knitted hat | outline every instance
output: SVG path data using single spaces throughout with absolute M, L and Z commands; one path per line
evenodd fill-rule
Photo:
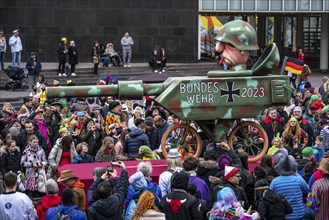
M 144 122 L 146 126 L 147 125 L 152 126 L 154 125 L 153 119 L 149 117 L 147 117 Z
M 28 97 L 23 98 L 23 102 L 25 103 L 31 101 L 32 101 L 32 97 L 30 96 L 26 96 Z
M 171 185 L 173 189 L 180 189 L 187 190 L 189 179 L 189 177 L 187 173 L 183 171 L 173 174 L 172 178 Z
M 317 154 L 319 152 L 316 150 L 314 150 L 310 147 L 305 147 L 302 151 L 302 156 L 307 157 Z
M 224 179 L 226 179 L 226 180 L 233 176 L 238 170 L 238 168 L 230 166 L 225 166 Z
M 223 153 L 225 154 L 221 154 L 218 158 L 217 161 L 219 170 L 222 171 L 224 170 L 225 166 L 230 165 L 232 161 L 232 159 L 227 153 Z
M 263 167 L 257 166 L 256 166 L 254 170 L 254 175 L 258 178 L 265 178 L 266 174 L 267 174 L 265 169 Z
M 120 102 L 116 101 L 112 101 L 109 105 L 109 109 L 110 111 L 116 107 L 116 106 L 120 105 Z
M 309 110 L 313 113 L 317 112 L 318 110 L 322 108 L 322 104 L 321 101 L 318 100 L 313 102 L 312 103 L 309 107 Z

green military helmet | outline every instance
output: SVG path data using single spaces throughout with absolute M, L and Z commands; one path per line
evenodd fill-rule
M 219 30 L 215 40 L 222 42 L 225 42 L 231 44 L 240 50 L 256 50 L 258 49 L 256 32 L 252 26 L 248 23 L 244 21 L 240 20 L 235 20 L 229 22 L 222 26 L 223 27 Z

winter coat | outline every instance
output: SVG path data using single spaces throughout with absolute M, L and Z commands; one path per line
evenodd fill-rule
M 272 125 L 270 117 L 267 116 L 262 120 L 260 124 L 264 129 L 268 136 L 268 139 L 270 143 L 278 132 L 279 134 L 280 132 L 280 136 L 281 135 L 284 129 L 284 124 L 282 118 L 278 118 L 278 116 L 275 121 L 276 127 L 275 131 L 273 131 Z
M 19 135 L 17 139 L 17 145 L 20 149 L 21 152 L 23 152 L 28 144 L 28 136 L 29 136 L 26 131 L 27 130 L 23 130 Z M 45 137 L 44 137 L 40 131 L 36 130 L 35 130 L 33 134 L 37 136 L 39 140 L 39 144 L 46 153 L 48 149 L 47 141 Z
M 148 132 L 145 133 L 147 134 L 150 144 L 149 148 L 150 147 L 153 150 L 158 149 L 160 145 L 161 141 L 158 130 L 155 126 L 153 126 L 152 131 Z
M 21 159 L 21 166 L 25 168 L 25 176 L 24 183 L 23 183 L 26 189 L 32 191 L 37 191 L 38 187 L 38 177 L 39 171 L 38 173 L 39 168 L 34 168 L 32 167 L 33 163 L 35 163 L 43 166 L 43 169 L 47 164 L 46 156 L 43 150 L 40 146 L 35 147 L 37 148 L 32 148 L 31 146 L 27 146 L 27 148 L 23 151 Z
M 39 220 L 45 220 L 46 218 L 46 214 L 47 210 L 53 207 L 58 207 L 58 206 L 61 202 L 61 197 L 59 196 L 53 196 L 45 195 L 47 196 L 43 196 L 41 200 L 41 204 L 40 204 L 36 207 L 38 218 L 39 216 Z
M 21 52 L 22 50 L 22 42 L 20 37 L 19 36 L 11 35 L 13 36 L 9 38 L 9 44 L 11 47 L 11 52 Z
M 56 145 L 52 148 L 48 157 L 49 167 L 48 173 L 52 173 L 52 167 L 57 168 L 58 168 L 59 165 L 62 157 L 63 151 L 61 144 L 62 137 L 56 141 Z M 71 143 L 70 150 L 70 163 L 72 164 L 74 160 L 77 156 L 77 153 L 75 147 L 73 143 Z
M 258 205 L 258 211 L 261 218 L 261 220 L 281 220 L 286 219 L 285 215 L 293 212 L 292 208 L 288 202 L 287 202 L 283 196 L 275 192 L 274 190 L 268 189 L 265 193 L 263 197 L 259 200 Z
M 213 161 L 210 160 L 206 161 L 200 161 L 199 165 L 196 172 L 198 177 L 204 180 L 210 189 L 210 184 L 209 177 L 212 176 L 216 176 L 219 172 L 218 165 L 216 161 Z
M 87 143 L 89 147 L 88 148 L 88 154 L 93 155 L 91 156 L 95 157 L 102 144 L 101 141 L 102 136 L 103 136 L 97 128 L 95 131 L 95 135 L 93 135 L 93 132 L 86 129 L 85 129 L 81 132 L 80 136 L 82 140 L 83 141 Z
M 127 194 L 128 186 L 128 174 L 127 172 L 124 168 L 121 173 L 121 175 L 120 179 L 116 177 L 114 180 L 116 188 L 116 189 L 115 193 L 110 196 L 106 198 L 100 199 L 94 202 L 89 208 L 88 217 L 89 220 L 93 220 L 97 219 L 99 220 L 103 219 L 120 220 L 122 219 L 122 205 L 124 201 Z M 88 195 L 93 193 L 93 191 L 89 192 L 88 190 Z M 94 187 L 95 190 L 98 187 Z
M 58 54 L 58 58 L 61 59 L 66 59 L 66 55 L 65 51 L 67 48 L 67 46 L 62 43 L 58 44 L 57 52 Z
M 95 158 L 95 162 L 110 162 L 114 160 L 115 159 L 115 155 L 113 150 L 110 150 L 110 153 L 103 154 L 104 149 L 102 146 L 101 148 L 97 153 Z
M 293 213 L 286 215 L 287 220 L 288 219 L 296 219 L 301 218 L 304 216 L 305 212 L 303 205 L 303 193 L 307 193 L 309 189 L 308 185 L 306 183 L 303 178 L 299 175 L 290 175 L 286 176 L 280 175 L 280 176 L 272 180 L 272 181 L 269 188 L 274 190 L 278 193 L 282 195 L 288 201 L 291 206 L 293 210 Z
M 7 172 L 11 171 L 17 174 L 17 173 L 20 169 L 21 153 L 18 151 L 13 152 L 15 153 L 9 153 L 8 151 L 4 150 L 2 155 L 0 158 L 0 167 L 2 175 L 3 177 Z
M 323 138 L 323 144 L 325 151 L 328 151 L 329 149 L 329 126 L 325 126 L 321 131 L 320 134 Z
M 198 199 L 184 191 L 179 190 L 179 191 L 175 190 L 174 191 L 164 196 L 161 200 L 161 209 L 163 213 L 164 211 L 166 218 L 166 220 L 198 220 L 202 219 L 201 213 L 199 210 L 200 204 L 198 200 Z
M 0 52 L 6 52 L 7 46 L 6 39 L 3 35 L 1 38 L 0 36 Z
M 161 190 L 159 186 L 155 183 L 153 182 L 152 178 L 150 178 L 150 182 L 148 183 L 147 190 L 151 192 L 159 199 L 163 198 L 162 197 L 161 194 Z M 132 184 L 128 188 L 128 193 L 125 202 L 125 207 L 128 207 L 129 203 L 134 197 L 134 196 L 136 193 L 135 189 Z
M 161 190 L 161 193 L 162 197 L 167 194 L 171 192 L 171 179 L 174 172 L 179 172 L 183 170 L 183 168 L 181 167 L 176 167 L 167 170 L 161 173 L 159 177 L 159 186 Z
M 160 141 L 161 141 L 163 134 L 166 132 L 170 125 L 166 122 L 164 122 L 164 123 L 161 127 L 157 127 L 159 135 L 159 137 Z
M 28 75 L 31 76 L 39 76 L 39 74 L 40 74 L 42 70 L 42 66 L 40 60 L 36 59 L 34 62 L 32 59 L 29 59 L 26 64 L 26 67 L 28 71 Z
M 70 211 L 74 209 L 77 210 L 70 218 L 70 220 L 86 220 L 86 217 L 83 211 L 78 210 L 77 206 L 64 206 L 60 205 L 58 206 L 60 210 L 64 215 L 69 213 Z M 50 208 L 46 213 L 46 219 L 48 220 L 52 220 L 58 215 L 56 210 L 57 208 L 53 207 L 55 208 Z
M 93 163 L 94 161 L 93 157 L 87 153 L 88 154 L 83 154 L 82 153 L 78 154 L 75 158 L 74 157 L 73 164 L 88 163 Z
M 190 170 L 189 182 L 189 183 L 193 183 L 195 184 L 197 188 L 198 198 L 202 200 L 208 201 L 210 192 L 209 189 L 208 185 L 206 184 L 204 180 L 200 178 L 195 176 L 196 174 L 195 172 L 191 172 Z
M 148 210 L 138 219 L 143 220 L 166 220 L 165 215 L 164 213 L 158 211 L 152 210 L 154 209 L 150 209 Z
M 253 179 L 251 172 L 243 167 L 241 173 L 241 175 L 240 186 L 244 188 L 250 183 Z
M 312 129 L 310 124 L 306 119 L 302 118 L 300 119 L 298 119 L 300 126 L 307 134 L 308 136 L 308 140 L 307 144 L 308 146 L 312 146 L 314 144 L 313 141 L 314 131 Z
M 78 63 L 78 52 L 76 47 L 70 46 L 68 50 L 69 60 L 69 64 L 72 65 L 77 65 Z
M 72 190 L 74 194 L 74 205 L 78 206 L 78 209 L 82 211 L 85 211 L 86 199 L 86 197 L 84 189 L 84 183 L 80 182 L 81 181 L 77 179 L 70 187 Z
M 139 153 L 139 148 L 143 145 L 150 146 L 149 140 L 148 137 L 142 130 L 138 129 L 134 129 L 130 131 L 129 135 L 126 139 L 124 149 L 125 147 L 125 152 L 127 152 L 127 156 L 130 158 L 142 158 L 142 157 Z

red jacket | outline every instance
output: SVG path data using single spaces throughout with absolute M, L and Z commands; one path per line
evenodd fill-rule
M 59 196 L 51 196 L 47 195 L 43 197 L 42 196 L 41 204 L 40 204 L 36 207 L 38 218 L 39 216 L 39 220 L 46 220 L 46 212 L 49 208 L 56 207 L 60 204 L 61 200 L 61 197 Z

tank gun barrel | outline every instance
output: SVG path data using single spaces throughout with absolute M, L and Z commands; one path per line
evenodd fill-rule
M 120 99 L 142 99 L 146 95 L 154 96 L 161 94 L 164 90 L 164 83 L 153 83 L 149 84 L 145 83 L 141 80 L 137 80 L 135 81 L 119 81 L 118 84 L 112 85 L 99 85 L 77 86 L 71 86 L 49 87 L 46 88 L 46 94 L 47 98 L 58 98 L 81 97 L 97 97 L 112 96 L 116 96 Z

